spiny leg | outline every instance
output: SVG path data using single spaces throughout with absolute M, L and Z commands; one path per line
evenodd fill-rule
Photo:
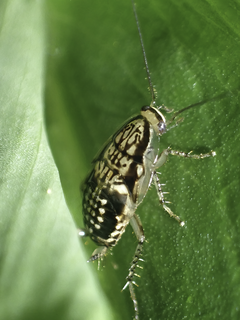
M 173 150 L 169 147 L 170 148 L 165 149 L 160 155 L 157 161 L 154 166 L 155 168 L 156 169 L 162 166 L 167 160 L 169 154 L 182 157 L 196 159 L 201 159 L 213 156 L 213 157 L 216 156 L 216 152 L 215 151 L 211 151 L 208 153 L 202 154 L 191 154 L 191 151 L 187 153 L 181 151 Z
M 127 282 L 127 283 L 129 287 L 130 295 L 134 305 L 135 315 L 135 320 L 139 320 L 139 316 L 138 316 L 139 314 L 138 305 L 134 289 L 134 283 L 132 282 Z M 125 286 L 123 289 L 125 289 L 126 285 Z
M 86 261 L 89 262 L 93 261 L 98 260 L 98 271 L 100 268 L 100 262 L 107 253 L 108 247 L 106 246 L 100 246 L 96 248 L 89 259 Z M 78 235 L 81 237 L 85 237 L 90 235 L 86 229 L 79 229 L 81 228 L 77 229 Z
M 210 151 L 209 153 L 201 154 L 203 153 L 197 154 L 191 154 L 192 151 L 191 151 L 188 153 L 183 152 L 181 151 L 173 150 L 169 148 L 167 149 L 166 149 L 168 154 L 179 156 L 187 158 L 198 159 L 203 159 L 208 157 L 212 157 L 216 156 L 216 152 L 214 151 Z
M 137 267 L 141 267 L 138 264 L 139 260 L 143 261 L 140 257 L 142 253 L 143 248 L 143 244 L 145 240 L 145 238 L 143 228 L 139 217 L 135 214 L 133 214 L 135 215 L 131 218 L 130 223 L 133 229 L 138 240 L 138 244 L 136 248 L 134 256 L 132 261 L 131 264 L 128 275 L 126 278 L 127 282 L 123 288 L 122 290 L 124 290 L 128 285 L 130 293 L 134 305 L 135 315 L 135 320 L 139 320 L 139 314 L 138 305 L 136 297 L 134 290 L 134 286 L 132 285 L 137 285 L 133 280 L 134 276 L 138 276 L 135 271 Z
M 88 262 L 89 262 L 93 261 L 98 260 L 98 270 L 100 270 L 100 263 L 106 255 L 107 253 L 108 247 L 104 246 L 100 246 L 96 248 L 93 252 L 91 256 L 87 261 Z
M 197 159 L 201 159 L 213 156 L 217 156 L 215 150 L 205 154 L 191 154 L 191 152 L 187 153 L 180 151 L 170 149 L 172 148 L 168 148 L 164 150 L 163 151 L 156 162 L 154 166 L 155 168 L 156 169 L 162 166 L 167 160 L 169 154 L 183 157 L 188 158 Z M 167 211 L 169 215 L 179 222 L 180 226 L 184 226 L 185 223 L 176 215 L 172 212 L 172 211 L 166 204 L 166 203 L 170 203 L 164 199 L 164 192 L 162 191 L 160 182 L 158 177 L 156 171 L 154 171 L 153 176 L 153 180 L 155 184 L 159 199 L 159 200 L 165 211 Z
M 108 249 L 108 247 L 104 246 L 100 246 L 96 248 L 93 252 L 91 256 L 88 260 L 87 262 L 98 260 L 99 264 L 100 263 L 100 259 L 101 261 L 106 254 Z
M 164 192 L 162 190 L 159 178 L 158 177 L 156 172 L 154 172 L 153 175 L 153 181 L 154 181 L 157 192 L 159 199 L 160 204 L 162 205 L 165 211 L 167 211 L 167 213 L 177 221 L 179 222 L 180 226 L 184 226 L 185 225 L 184 221 L 181 220 L 179 216 L 175 215 L 172 211 L 166 204 L 166 203 L 170 203 L 169 202 L 165 200 L 164 196 Z

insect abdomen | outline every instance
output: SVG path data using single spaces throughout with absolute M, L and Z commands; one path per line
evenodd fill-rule
M 128 122 L 112 137 L 107 145 L 95 161 L 95 166 L 87 180 L 84 189 L 83 206 L 84 222 L 90 236 L 98 245 L 110 246 L 114 246 L 120 238 L 136 209 L 139 192 L 139 180 L 144 174 L 143 156 L 149 142 L 149 124 L 143 116 L 138 116 Z

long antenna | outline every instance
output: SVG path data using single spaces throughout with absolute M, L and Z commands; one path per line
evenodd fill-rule
M 225 97 L 228 92 L 224 92 L 220 94 L 211 98 L 208 98 L 200 102 L 195 103 L 184 108 L 178 111 L 174 112 L 173 116 L 167 121 L 167 125 L 168 125 L 173 122 L 178 115 L 185 111 L 194 107 L 203 105 L 208 102 L 216 100 L 218 100 Z M 238 88 L 235 90 L 233 91 L 239 90 L 239 88 Z
M 156 100 L 154 92 L 154 88 L 152 84 L 150 73 L 149 69 L 148 64 L 147 58 L 145 50 L 142 36 L 141 31 L 137 14 L 135 5 L 134 0 L 131 0 L 133 8 L 135 18 L 137 26 L 139 36 L 142 50 L 143 55 L 144 59 L 145 69 L 146 69 L 147 77 L 149 85 L 150 92 L 152 100 L 151 105 L 154 106 L 155 106 L 156 102 L 155 100 Z

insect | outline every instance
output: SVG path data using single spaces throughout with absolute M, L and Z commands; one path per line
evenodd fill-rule
M 141 221 L 139 217 L 136 213 L 137 208 L 143 200 L 151 184 L 155 184 L 156 189 L 159 201 L 165 211 L 181 225 L 179 226 L 184 226 L 184 222 L 176 215 L 172 211 L 167 205 L 160 181 L 157 174 L 157 170 L 165 164 L 169 155 L 174 155 L 187 158 L 200 159 L 217 155 L 214 151 L 204 154 L 199 155 L 177 151 L 168 148 L 159 153 L 160 138 L 169 128 L 169 124 L 173 122 L 179 114 L 195 105 L 189 106 L 175 113 L 169 121 L 166 120 L 163 114 L 160 110 L 171 111 L 164 107 L 157 107 L 155 96 L 140 28 L 135 6 L 133 0 L 131 0 L 139 34 L 152 100 L 150 106 L 145 106 L 141 108 L 140 115 L 134 117 L 129 120 L 114 134 L 110 138 L 93 162 L 93 168 L 86 180 L 83 190 L 83 213 L 85 229 L 80 230 L 80 236 L 89 236 L 98 246 L 88 261 L 100 260 L 107 254 L 108 250 L 117 244 L 129 223 L 132 227 L 137 238 L 138 242 L 135 252 L 128 274 L 126 278 L 127 282 L 123 288 L 129 287 L 131 297 L 133 302 L 135 313 L 135 319 L 139 320 L 139 309 L 134 289 L 136 269 L 141 258 L 145 237 Z M 176 121 L 174 126 L 178 125 L 182 119 Z

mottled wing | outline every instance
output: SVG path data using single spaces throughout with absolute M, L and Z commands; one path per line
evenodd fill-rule
M 137 116 L 129 121 L 112 137 L 99 155 L 99 157 L 95 159 L 94 168 L 86 181 L 84 191 L 83 204 L 84 222 L 91 238 L 99 245 L 114 246 L 120 238 L 136 209 L 139 190 L 139 180 L 144 174 L 143 156 L 148 146 L 149 140 L 149 123 L 143 116 Z

